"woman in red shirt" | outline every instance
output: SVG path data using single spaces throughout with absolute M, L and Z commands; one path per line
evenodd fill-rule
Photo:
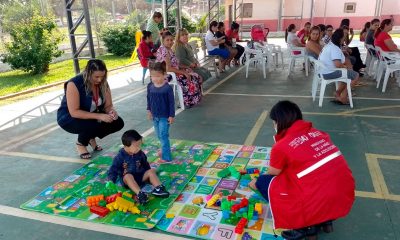
M 137 51 L 138 51 L 138 55 L 140 62 L 141 66 L 143 67 L 143 71 L 142 82 L 144 85 L 144 80 L 146 73 L 148 69 L 148 65 L 149 59 L 155 59 L 155 53 L 153 53 L 154 49 L 154 45 L 152 41 L 152 33 L 149 31 L 144 30 L 143 32 L 142 30 L 143 35 Z
M 391 31 L 393 27 L 393 23 L 391 19 L 386 19 L 381 22 L 380 27 L 376 30 L 375 34 L 375 38 L 374 42 L 375 46 L 380 47 L 383 51 L 392 52 L 400 52 L 400 50 L 397 46 L 393 41 L 391 37 L 391 36 L 387 33 Z
M 274 138 L 276 142 L 272 148 L 269 167 L 267 175 L 262 175 L 256 180 L 250 181 L 250 187 L 258 190 L 269 202 L 275 228 L 292 229 L 281 233 L 285 239 L 301 239 L 305 237 L 316 240 L 318 228 L 322 227 L 325 232 L 333 231 L 332 220 L 345 216 L 349 213 L 355 198 L 355 185 L 353 177 L 344 157 L 340 151 L 332 142 L 328 134 L 312 127 L 312 123 L 302 120 L 302 113 L 297 105 L 289 101 L 280 101 L 270 110 L 270 117 L 273 121 L 277 133 Z

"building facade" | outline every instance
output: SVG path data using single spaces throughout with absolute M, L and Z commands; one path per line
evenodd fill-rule
M 270 31 L 284 31 L 290 23 L 294 23 L 300 29 L 306 22 L 310 22 L 314 25 L 321 24 L 330 24 L 338 28 L 342 18 L 350 18 L 350 27 L 357 29 L 362 29 L 365 23 L 375 18 L 383 19 L 388 18 L 393 18 L 396 25 L 400 25 L 400 0 L 236 0 L 236 21 L 243 25 L 262 24 L 270 29 Z M 233 0 L 226 0 L 226 9 L 225 22 L 230 22 L 235 19 L 234 5 Z M 240 13 L 243 8 L 243 14 Z

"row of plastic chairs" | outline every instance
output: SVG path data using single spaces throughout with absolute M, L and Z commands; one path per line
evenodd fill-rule
M 391 74 L 400 71 L 400 54 L 393 53 L 391 52 L 387 52 L 383 51 L 380 47 L 374 47 L 373 45 L 365 44 L 368 51 L 366 61 L 367 68 L 366 72 L 369 76 L 373 76 L 377 82 L 376 88 L 379 88 L 380 83 L 383 75 L 382 93 L 386 91 L 387 83 Z M 400 78 L 398 74 L 397 82 L 399 82 L 400 87 Z

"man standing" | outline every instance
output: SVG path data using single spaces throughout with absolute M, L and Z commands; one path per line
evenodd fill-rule
M 159 12 L 154 12 L 152 16 L 148 21 L 147 23 L 146 30 L 151 32 L 152 38 L 156 48 L 160 45 L 160 33 L 158 25 L 162 22 L 163 18 L 162 19 L 162 14 Z

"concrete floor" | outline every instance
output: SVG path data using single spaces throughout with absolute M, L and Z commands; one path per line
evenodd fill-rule
M 247 80 L 243 68 L 232 68 L 218 79 L 210 80 L 205 83 L 206 94 L 201 104 L 178 114 L 170 132 L 171 138 L 176 138 L 200 141 L 271 146 L 273 130 L 271 121 L 263 116 L 279 100 L 288 99 L 297 103 L 303 111 L 305 119 L 313 122 L 316 127 L 329 133 L 335 144 L 341 149 L 349 164 L 356 180 L 357 198 L 351 213 L 346 218 L 335 221 L 335 231 L 330 234 L 320 234 L 319 239 L 400 239 L 400 103 L 400 89 L 394 81 L 390 81 L 386 94 L 376 90 L 374 81 L 366 78 L 367 86 L 357 88 L 354 100 L 354 109 L 344 106 L 334 105 L 329 101 L 333 91 L 333 86 L 328 87 L 322 109 L 310 98 L 311 76 L 307 77 L 299 66 L 288 78 L 286 70 L 278 69 L 267 74 L 267 79 L 263 79 L 260 71 L 251 71 Z M 0 137 L 0 196 L 0 239 L 124 239 L 130 237 L 153 239 L 179 239 L 167 235 L 163 235 L 158 231 L 146 232 L 94 224 L 85 224 L 71 220 L 23 211 L 17 208 L 22 204 L 48 186 L 61 179 L 81 166 L 85 161 L 78 159 L 75 148 L 76 136 L 65 132 L 57 126 L 55 112 L 50 111 L 23 123 L 2 130 Z M 98 142 L 106 149 L 119 141 L 121 133 L 125 130 L 133 128 L 142 133 L 151 134 L 152 124 L 146 118 L 145 103 L 145 89 L 139 81 L 126 81 L 120 86 L 114 82 L 113 93 L 116 108 L 126 123 L 123 130 Z M 113 81 L 124 81 L 116 77 Z

